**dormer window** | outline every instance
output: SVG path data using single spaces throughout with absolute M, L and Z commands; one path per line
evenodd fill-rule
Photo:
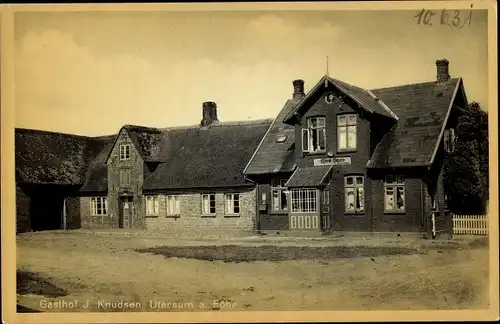
M 130 158 L 130 145 L 128 144 L 123 144 L 119 146 L 120 154 L 120 160 L 129 160 Z
M 307 119 L 307 128 L 302 130 L 302 147 L 304 152 L 308 152 L 313 153 L 318 152 L 322 152 L 326 150 L 326 117 L 312 117 Z
M 444 136 L 444 148 L 446 152 L 450 153 L 454 152 L 455 146 L 455 132 L 453 128 L 448 128 L 450 129 L 445 129 Z
M 347 114 L 338 116 L 337 117 L 337 121 L 338 151 L 347 151 L 356 150 L 357 146 L 357 115 L 353 114 Z

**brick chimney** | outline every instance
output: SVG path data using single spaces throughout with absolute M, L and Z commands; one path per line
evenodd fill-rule
M 215 122 L 218 122 L 217 113 L 217 106 L 215 102 L 204 102 L 203 104 L 201 126 L 204 127 L 208 126 Z
M 298 101 L 305 97 L 304 88 L 304 81 L 300 79 L 299 79 L 292 81 L 294 90 L 293 95 L 293 100 L 297 100 Z
M 437 81 L 440 82 L 446 82 L 450 79 L 449 70 L 449 61 L 446 59 L 441 59 L 436 61 L 437 75 Z

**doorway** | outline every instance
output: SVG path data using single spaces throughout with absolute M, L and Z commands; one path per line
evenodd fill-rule
M 133 201 L 132 197 L 122 197 L 120 198 L 119 219 L 119 228 L 131 228 L 132 226 L 133 207 L 132 205 Z

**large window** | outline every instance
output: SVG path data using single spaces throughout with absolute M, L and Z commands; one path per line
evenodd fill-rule
M 272 211 L 286 211 L 288 208 L 288 199 L 287 190 L 285 186 L 287 180 L 283 179 L 273 179 L 271 183 L 272 203 Z
M 102 216 L 107 215 L 107 197 L 92 197 L 91 200 L 91 215 L 94 216 Z
M 159 196 L 155 195 L 153 196 L 146 196 L 146 215 L 158 215 L 159 213 Z
M 444 136 L 444 148 L 446 152 L 450 153 L 454 152 L 455 146 L 455 139 L 456 141 L 455 134 L 455 130 L 452 128 L 448 128 L 450 129 L 445 129 Z
M 120 160 L 126 160 L 130 159 L 130 145 L 128 144 L 123 144 L 119 146 L 120 154 Z
M 292 213 L 317 213 L 317 190 L 312 188 L 307 188 L 305 189 L 291 189 L 291 195 Z
M 202 197 L 202 214 L 205 215 L 212 215 L 216 213 L 216 211 L 215 194 L 203 194 Z
M 385 211 L 390 212 L 404 212 L 405 208 L 405 181 L 403 176 L 386 176 L 384 185 L 385 195 Z
M 307 119 L 307 129 L 302 129 L 302 148 L 304 152 L 320 152 L 326 150 L 326 117 L 312 117 Z
M 343 115 L 337 116 L 337 128 L 338 146 L 338 150 L 355 150 L 357 146 L 357 117 L 354 113 L 350 115 Z
M 166 207 L 167 215 L 180 215 L 180 200 L 178 195 L 168 195 L 170 196 L 166 196 Z
M 345 190 L 345 212 L 364 212 L 364 176 L 346 176 L 344 184 Z
M 225 211 L 226 215 L 239 215 L 240 211 L 240 205 L 239 194 L 237 193 L 229 193 L 225 195 Z

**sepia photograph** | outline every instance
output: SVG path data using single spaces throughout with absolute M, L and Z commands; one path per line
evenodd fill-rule
M 388 311 L 395 319 L 403 311 L 480 311 L 498 316 L 497 107 L 496 62 L 496 6 L 492 3 L 430 1 L 406 6 L 398 2 L 374 3 L 292 3 L 140 5 L 37 5 L 32 11 L 27 4 L 2 8 L 2 238 L 2 266 L 11 268 L 13 322 L 49 322 L 59 314 L 84 316 L 122 313 L 124 319 L 147 322 L 149 313 L 179 314 L 177 321 L 250 321 L 251 312 L 280 312 L 285 317 L 263 315 L 259 321 L 299 319 L 302 312 L 328 312 L 328 316 L 315 315 L 314 319 L 336 321 L 336 312 Z M 87 322 L 104 321 L 104 317 L 89 317 Z

